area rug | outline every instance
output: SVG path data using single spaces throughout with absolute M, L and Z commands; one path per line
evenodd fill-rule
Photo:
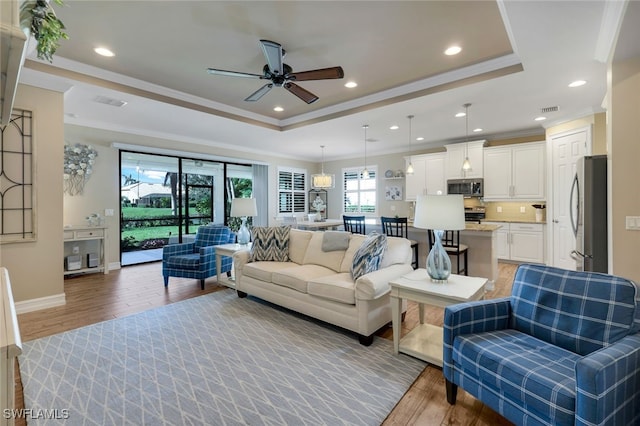
M 392 355 L 392 342 L 377 337 L 369 348 L 360 345 L 355 335 L 252 298 L 239 299 L 233 290 L 223 290 L 162 307 L 24 343 L 19 361 L 26 409 L 32 410 L 29 424 L 59 424 L 62 416 L 66 425 L 146 424 L 152 425 L 379 425 L 425 367 L 425 363 L 405 355 Z

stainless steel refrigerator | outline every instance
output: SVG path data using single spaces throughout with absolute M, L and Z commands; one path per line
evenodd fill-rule
M 607 159 L 606 155 L 580 157 L 576 163 L 576 173 L 571 190 L 570 203 L 570 214 L 572 227 L 576 240 L 576 247 L 571 254 L 577 263 L 576 269 L 581 270 L 608 273 L 607 205 Z

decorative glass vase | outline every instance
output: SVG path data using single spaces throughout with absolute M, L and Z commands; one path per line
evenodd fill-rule
M 250 241 L 250 233 L 246 225 L 246 223 L 247 217 L 242 217 L 242 222 L 240 227 L 237 233 L 237 240 L 238 244 L 242 244 L 244 245 L 249 243 Z
M 435 241 L 427 257 L 426 268 L 432 282 L 437 282 L 441 283 L 446 282 L 451 273 L 451 262 L 449 257 L 441 242 L 444 231 L 442 230 L 433 230 Z

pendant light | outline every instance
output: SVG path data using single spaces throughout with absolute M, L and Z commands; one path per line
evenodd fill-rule
M 414 117 L 414 115 L 408 115 L 407 117 L 409 120 L 409 163 L 406 170 L 406 175 L 411 175 L 414 173 L 414 169 L 412 164 L 411 153 L 411 144 L 412 140 L 411 127 L 412 120 Z
M 364 138 L 365 148 L 364 165 L 364 169 L 362 172 L 362 179 L 366 179 L 365 180 L 370 178 L 370 176 L 369 172 L 367 168 L 367 130 L 369 126 L 366 124 L 362 126 L 364 130 Z
M 469 103 L 467 103 L 463 105 L 465 109 L 465 129 L 466 139 L 467 143 L 469 140 L 468 125 L 468 108 L 472 105 Z M 462 169 L 463 173 L 466 172 L 471 172 L 472 168 L 468 155 L 466 155 L 462 165 Z
M 322 153 L 321 174 L 316 174 L 312 175 L 312 187 L 315 189 L 330 189 L 335 187 L 335 179 L 333 174 L 324 174 L 324 150 L 325 146 L 321 144 Z

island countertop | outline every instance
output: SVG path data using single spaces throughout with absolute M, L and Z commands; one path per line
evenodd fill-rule
M 502 227 L 501 225 L 487 224 L 481 224 L 473 222 L 467 222 L 465 225 L 465 231 L 473 231 L 488 232 L 492 232 Z M 419 232 L 419 231 L 423 230 L 419 228 L 415 228 L 412 222 L 409 222 L 408 225 L 415 230 Z

